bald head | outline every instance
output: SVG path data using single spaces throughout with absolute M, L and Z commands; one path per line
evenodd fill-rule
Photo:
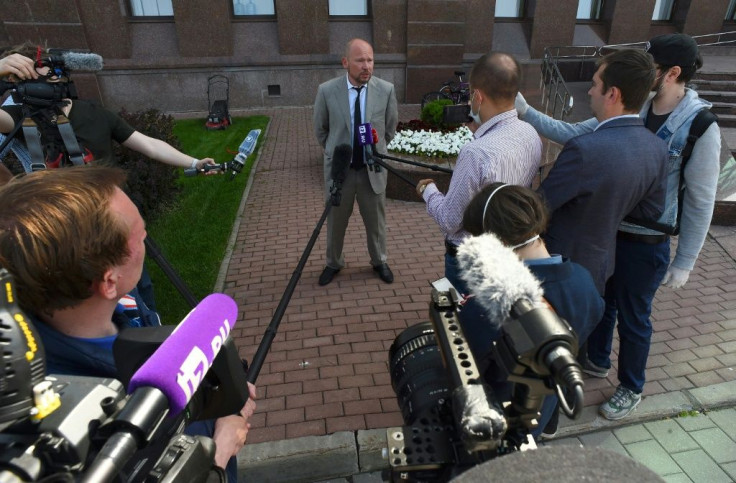
M 342 60 L 342 65 L 346 70 L 350 81 L 352 85 L 357 86 L 366 84 L 372 77 L 374 62 L 372 45 L 362 39 L 356 38 L 351 40 L 346 44 L 345 55 Z
M 521 75 L 520 66 L 514 57 L 508 54 L 500 52 L 491 52 L 480 57 L 475 63 L 472 69 L 469 80 L 473 89 L 477 89 L 484 93 L 484 95 L 497 102 L 513 102 L 519 90 Z

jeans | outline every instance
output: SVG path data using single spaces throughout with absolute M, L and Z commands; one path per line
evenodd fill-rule
M 653 244 L 629 241 L 617 239 L 615 270 L 614 275 L 607 281 L 605 297 L 605 311 L 602 319 L 588 339 L 588 359 L 596 365 L 605 368 L 611 368 L 610 358 L 614 329 L 618 314 L 618 330 L 620 341 L 618 361 L 618 377 L 621 385 L 630 390 L 640 394 L 644 389 L 646 365 L 651 341 L 652 329 L 650 317 L 653 298 L 666 272 L 669 263 L 670 249 L 669 241 Z

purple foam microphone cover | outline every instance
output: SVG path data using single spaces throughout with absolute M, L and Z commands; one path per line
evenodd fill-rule
M 170 415 L 176 415 L 183 410 L 200 384 L 234 325 L 238 313 L 237 305 L 233 299 L 223 294 L 211 294 L 202 300 L 185 318 L 174 331 L 136 372 L 131 379 L 128 389 L 129 394 L 139 387 L 155 387 L 165 394 L 169 401 Z

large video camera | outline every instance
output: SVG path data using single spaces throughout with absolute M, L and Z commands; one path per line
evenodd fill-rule
M 409 327 L 396 338 L 389 352 L 390 376 L 406 426 L 387 428 L 388 452 L 392 481 L 445 481 L 480 463 L 511 452 L 537 448 L 529 433 L 536 427 L 545 396 L 557 393 L 564 412 L 570 417 L 578 417 L 583 406 L 582 374 L 576 360 L 577 338 L 568 324 L 547 307 L 534 305 L 524 299 L 516 302 L 509 317 L 502 326 L 500 338 L 491 344 L 489 353 L 477 362 L 470 350 L 457 316 L 460 300 L 455 289 L 444 279 L 433 286 L 429 311 L 430 321 Z M 490 381 L 507 381 L 511 386 L 510 394 L 492 390 Z M 571 408 L 568 399 L 575 401 Z
M 115 379 L 46 375 L 45 352 L 37 331 L 17 305 L 11 277 L 6 270 L 0 268 L 0 282 L 3 288 L 0 298 L 0 344 L 4 356 L 0 364 L 0 482 L 39 481 L 113 481 L 138 481 L 197 482 L 225 480 L 224 472 L 214 466 L 215 445 L 208 437 L 181 434 L 190 421 L 215 418 L 238 412 L 247 398 L 246 373 L 231 338 L 227 338 L 186 408 L 178 416 L 170 416 L 167 404 L 151 396 L 155 388 L 126 395 L 123 383 Z M 129 360 L 118 365 L 123 381 L 172 331 L 173 327 L 152 327 L 120 332 L 115 352 L 126 354 Z M 126 440 L 134 441 L 126 446 Z

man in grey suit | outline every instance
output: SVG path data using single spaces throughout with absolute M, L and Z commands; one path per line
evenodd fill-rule
M 328 198 L 331 173 L 332 155 L 336 146 L 347 144 L 353 146 L 353 157 L 345 180 L 342 184 L 342 201 L 339 207 L 333 207 L 328 217 L 326 266 L 319 278 L 319 285 L 327 285 L 345 265 L 343 251 L 344 236 L 356 198 L 366 231 L 368 248 L 373 268 L 385 283 L 393 282 L 393 275 L 387 263 L 385 224 L 385 192 L 388 172 L 378 166 L 367 165 L 368 158 L 363 147 L 358 146 L 354 126 L 369 122 L 379 135 L 377 150 L 385 153 L 386 146 L 394 136 L 398 118 L 397 104 L 393 84 L 373 76 L 373 49 L 369 43 L 361 39 L 352 39 L 347 43 L 342 65 L 346 71 L 346 76 L 340 76 L 320 85 L 315 99 L 313 123 L 316 137 L 325 150 L 324 159 L 325 193 Z

